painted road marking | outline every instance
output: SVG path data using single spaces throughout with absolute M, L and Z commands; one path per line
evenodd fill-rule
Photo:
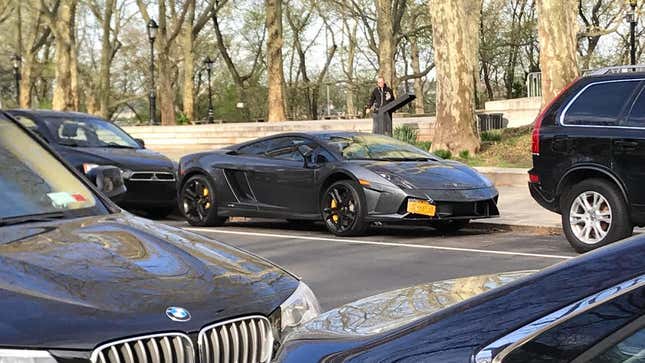
M 226 230 L 214 228 L 206 228 L 184 227 L 184 229 L 196 232 L 204 232 L 265 237 L 298 239 L 302 240 L 321 241 L 340 243 L 356 244 L 398 247 L 402 247 L 439 250 L 458 252 L 465 252 L 486 254 L 516 256 L 544 258 L 566 260 L 576 256 L 557 255 L 516 252 L 492 250 L 488 250 L 465 248 L 440 246 L 387 242 L 374 241 L 351 239 L 317 237 L 283 234 L 262 233 Z

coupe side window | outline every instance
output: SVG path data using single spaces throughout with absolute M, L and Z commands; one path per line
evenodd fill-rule
M 246 155 L 249 155 L 264 156 L 267 150 L 267 148 L 269 144 L 269 140 L 265 141 L 255 143 L 242 147 L 238 150 L 238 153 Z
M 575 363 L 581 362 L 596 363 L 641 363 L 645 362 L 645 328 L 643 328 L 643 323 L 640 318 L 637 322 L 641 327 L 635 331 L 630 325 L 604 340 L 598 345 L 605 350 L 600 352 L 590 350 L 589 355 L 593 355 L 593 358 L 587 359 L 581 356 L 580 359 L 576 359 Z M 609 346 L 602 343 L 610 342 Z
M 15 115 L 14 118 L 23 126 L 36 134 L 42 138 L 46 140 L 46 139 L 39 128 L 38 124 L 32 119 L 28 117 L 21 115 Z
M 308 145 L 312 142 L 303 138 L 293 137 L 284 137 L 282 138 L 273 139 L 273 141 L 266 152 L 266 156 L 277 159 L 297 161 L 304 162 L 304 159 L 302 155 L 298 150 L 298 146 L 303 145 Z
M 621 81 L 619 82 L 612 82 L 593 84 L 587 88 L 573 102 L 566 111 L 564 118 L 564 123 L 568 125 L 612 125 L 616 123 L 625 110 L 627 101 L 631 99 L 633 94 L 640 84 L 640 81 Z
M 640 288 L 619 296 L 568 320 L 544 332 L 517 348 L 503 359 L 503 363 L 509 363 L 584 362 L 645 362 L 645 335 L 631 331 L 630 337 L 624 337 L 624 342 L 618 343 L 614 340 L 615 347 L 602 346 L 603 339 L 620 331 L 629 324 L 641 319 L 645 306 L 645 288 Z M 617 360 L 609 360 L 603 359 L 605 353 Z
M 641 127 L 645 127 L 645 89 L 643 89 L 633 105 L 630 115 L 627 121 L 627 125 L 630 126 Z

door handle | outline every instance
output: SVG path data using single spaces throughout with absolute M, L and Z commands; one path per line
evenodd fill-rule
M 631 151 L 635 150 L 638 146 L 638 142 L 633 141 L 621 140 L 616 140 L 615 139 L 614 144 L 619 150 L 626 151 Z

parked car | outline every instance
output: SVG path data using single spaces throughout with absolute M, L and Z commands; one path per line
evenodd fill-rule
M 645 237 L 639 236 L 564 262 L 533 274 L 527 272 L 507 273 L 437 282 L 383 294 L 345 305 L 322 314 L 288 335 L 275 361 L 284 363 L 317 362 L 358 362 L 525 363 L 567 363 L 572 362 L 613 363 L 644 362 L 645 353 Z
M 283 333 L 316 315 L 319 309 L 315 296 L 307 286 L 296 277 L 273 263 L 228 245 L 175 228 L 136 217 L 120 209 L 96 189 L 89 181 L 38 138 L 0 111 L 0 234 L 0 362 L 25 363 L 87 362 L 98 363 L 172 362 L 180 363 L 211 362 L 268 362 Z M 114 193 L 123 180 L 117 168 L 104 166 L 93 170 L 102 181 L 103 192 Z
M 228 216 L 285 218 L 296 221 L 323 221 L 330 232 L 340 236 L 361 235 L 371 223 L 417 223 L 429 225 L 445 231 L 455 231 L 466 226 L 471 219 L 498 217 L 497 201 L 498 193 L 490 181 L 473 169 L 457 162 L 445 160 L 410 145 L 386 136 L 354 132 L 309 132 L 305 133 L 287 133 L 259 139 L 218 150 L 185 156 L 179 162 L 179 174 L 180 206 L 190 224 L 198 226 L 211 226 L 223 224 Z
M 58 152 L 79 171 L 86 173 L 98 166 L 105 165 L 115 166 L 122 169 L 127 191 L 114 200 L 123 208 L 145 212 L 149 217 L 162 218 L 176 210 L 176 168 L 172 161 L 163 155 L 145 148 L 143 141 L 135 139 L 114 124 L 98 117 L 82 113 L 41 110 L 12 110 L 8 112 L 23 125 L 43 138 Z
M 532 138 L 533 168 L 529 171 L 530 179 L 529 188 L 534 199 L 544 207 L 561 215 L 564 232 L 571 245 L 579 252 L 584 252 L 630 236 L 635 226 L 645 226 L 645 190 L 641 185 L 645 173 L 640 166 L 645 160 L 645 67 L 626 66 L 601 69 L 576 80 L 548 105 L 536 120 Z

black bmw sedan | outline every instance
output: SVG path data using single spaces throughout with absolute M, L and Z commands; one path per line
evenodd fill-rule
M 40 139 L 0 112 L 0 265 L 0 362 L 21 363 L 91 362 L 96 363 L 155 363 L 268 362 L 283 333 L 316 315 L 319 308 L 315 297 L 309 288 L 296 277 L 271 262 L 230 246 L 178 229 L 139 218 L 123 211 L 97 191 L 96 187 L 55 153 Z M 115 167 L 101 167 L 101 179 L 114 178 L 103 185 L 106 191 L 119 183 L 120 174 Z
M 8 112 L 23 125 L 41 137 L 79 171 L 86 173 L 98 166 L 105 165 L 116 166 L 122 170 L 127 192 L 114 199 L 123 208 L 141 211 L 154 218 L 163 218 L 176 209 L 176 172 L 174 163 L 163 155 L 145 148 L 142 141 L 134 139 L 124 131 L 112 123 L 94 116 L 82 113 L 41 110 L 12 110 Z
M 211 226 L 221 224 L 230 216 L 282 218 L 298 222 L 322 220 L 330 232 L 340 236 L 361 235 L 371 224 L 392 223 L 412 223 L 429 225 L 445 231 L 455 231 L 467 225 L 470 220 L 499 216 L 497 205 L 498 192 L 491 182 L 472 168 L 457 162 L 443 159 L 408 144 L 386 136 L 353 132 L 308 132 L 279 134 L 214 151 L 184 156 L 179 163 L 180 205 L 189 223 L 200 226 Z
M 335 362 L 526 363 L 645 363 L 645 240 L 645 236 L 638 236 L 537 272 L 513 272 L 436 282 L 390 292 L 360 300 L 322 314 L 288 335 L 276 360 L 283 363 L 318 362 Z

